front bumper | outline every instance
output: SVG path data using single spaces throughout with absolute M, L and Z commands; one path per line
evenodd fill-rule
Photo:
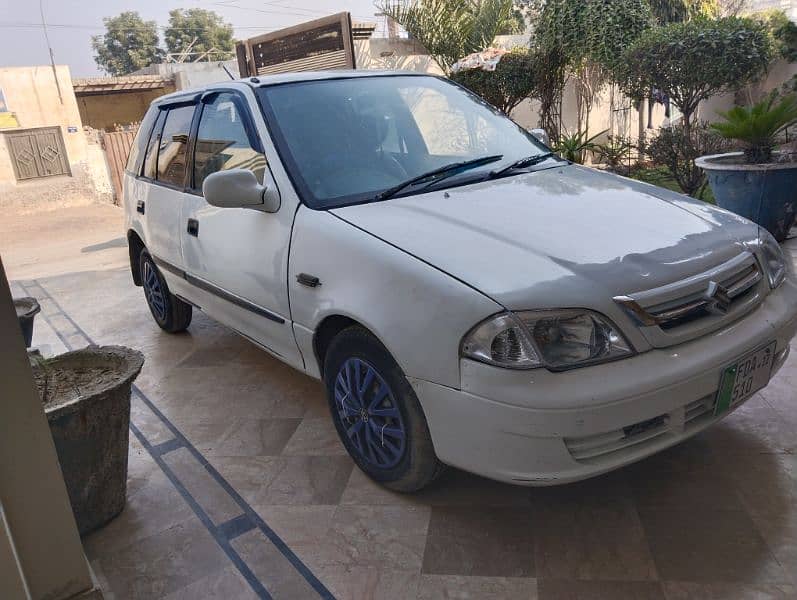
M 551 485 L 583 479 L 621 467 L 682 441 L 726 416 L 714 417 L 713 406 L 723 369 L 749 352 L 772 341 L 777 342 L 773 377 L 788 356 L 789 345 L 797 330 L 797 285 L 790 280 L 771 293 L 757 309 L 724 329 L 688 343 L 650 351 L 625 360 L 559 373 L 539 369 L 528 371 L 505 370 L 466 359 L 461 360 L 462 386 L 461 391 L 422 380 L 409 378 L 425 411 L 436 452 L 442 462 L 497 480 L 524 485 Z

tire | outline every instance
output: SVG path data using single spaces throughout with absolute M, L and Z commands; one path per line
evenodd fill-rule
M 428 485 L 438 477 L 444 466 L 436 457 L 425 416 L 415 393 L 400 368 L 380 342 L 362 327 L 352 326 L 342 331 L 332 340 L 324 359 L 324 378 L 332 418 L 342 443 L 359 468 L 371 478 L 389 489 L 400 492 L 414 492 Z M 357 382 L 353 396 L 348 384 Z
M 160 328 L 170 333 L 178 333 L 186 330 L 192 321 L 192 306 L 171 294 L 165 280 L 148 252 L 144 249 L 140 255 L 139 261 L 142 284 L 146 300 L 153 318 Z

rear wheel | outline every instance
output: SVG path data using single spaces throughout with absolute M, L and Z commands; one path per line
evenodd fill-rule
M 382 344 L 362 327 L 354 326 L 344 330 L 333 339 L 326 354 L 324 369 L 328 400 L 333 419 L 341 441 L 360 469 L 376 481 L 393 490 L 404 492 L 417 491 L 432 482 L 444 468 L 435 455 L 426 420 L 417 397 L 403 373 Z
M 171 294 L 165 280 L 147 251 L 143 250 L 140 255 L 140 268 L 142 284 L 149 309 L 156 323 L 164 330 L 171 333 L 181 332 L 188 328 L 192 318 L 192 306 Z

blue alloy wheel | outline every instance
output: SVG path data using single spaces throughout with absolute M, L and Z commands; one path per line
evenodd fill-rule
M 162 322 L 166 320 L 167 314 L 166 304 L 160 280 L 155 269 L 150 261 L 146 261 L 143 265 L 143 285 L 146 299 L 156 319 Z
M 339 369 L 334 386 L 335 403 L 342 424 L 351 443 L 363 459 L 371 465 L 383 469 L 389 469 L 396 466 L 404 457 L 406 446 L 406 430 L 401 414 L 390 387 L 372 365 L 358 358 L 348 358 Z

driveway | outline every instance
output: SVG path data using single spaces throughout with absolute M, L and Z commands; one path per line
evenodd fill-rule
M 141 289 L 131 285 L 120 210 L 97 205 L 30 215 L 4 215 L 0 227 L 0 249 L 15 294 L 36 295 L 44 308 L 36 323 L 34 342 L 48 355 L 91 343 L 123 344 L 143 351 L 147 359 L 133 394 L 127 507 L 117 519 L 84 539 L 86 552 L 108 598 L 380 598 L 587 598 L 591 599 L 794 598 L 797 589 L 797 352 L 767 388 L 717 426 L 682 445 L 613 474 L 562 487 L 530 489 L 499 484 L 452 469 L 426 491 L 410 496 L 391 493 L 372 483 L 355 468 L 338 441 L 328 414 L 322 385 L 285 366 L 199 312 L 186 334 L 166 335 L 151 320 Z M 797 239 L 786 246 L 797 259 Z

